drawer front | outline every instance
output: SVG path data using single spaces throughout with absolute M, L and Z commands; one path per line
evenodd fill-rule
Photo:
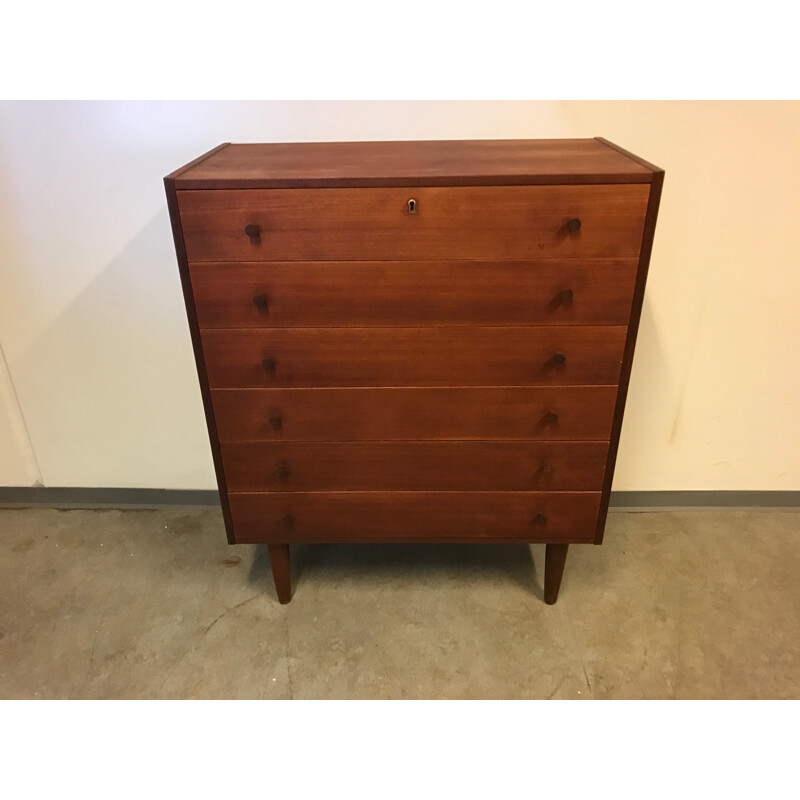
M 585 324 L 628 325 L 637 270 L 637 260 L 553 260 L 541 261 L 486 262 L 482 261 L 380 262 L 189 264 L 198 321 L 201 328 L 320 327 L 446 325 Z
M 564 257 L 637 257 L 640 248 L 650 188 L 645 184 L 610 185 L 447 187 L 179 191 L 178 200 L 188 261 L 246 261 L 384 259 L 401 260 L 479 258 L 498 259 Z M 579 230 L 570 230 L 569 221 L 580 220 Z M 414 201 L 414 213 L 409 213 L 409 200 Z
M 613 387 L 524 387 L 280 389 L 216 389 L 211 392 L 215 418 L 220 441 L 284 440 L 293 441 L 419 440 L 506 440 L 510 439 L 607 441 L 610 437 L 612 418 L 617 388 Z
M 608 449 L 607 442 L 422 442 L 229 442 L 221 448 L 228 490 L 233 492 L 306 491 L 601 491 Z
M 540 492 L 316 492 L 312 493 L 230 493 L 229 498 L 236 542 L 393 541 L 550 541 L 591 542 L 594 537 L 601 493 Z
M 515 327 L 364 328 L 311 328 L 202 331 L 202 343 L 210 385 L 215 388 L 276 387 L 309 387 L 511 385 L 617 385 L 627 330 L 624 326 L 519 326 Z

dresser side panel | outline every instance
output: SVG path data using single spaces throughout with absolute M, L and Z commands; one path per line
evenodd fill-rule
M 664 177 L 664 171 L 658 171 L 653 174 L 643 236 L 627 338 L 624 353 L 616 403 L 612 425 L 608 459 L 602 492 L 595 540 L 595 544 L 602 544 L 616 460 L 636 341 L 640 320 L 662 189 Z
M 167 176 L 164 181 L 172 230 L 190 333 L 204 409 L 227 538 L 229 543 L 235 542 L 219 440 L 211 399 L 210 389 L 202 347 L 193 291 L 186 253 L 184 237 L 177 200 L 174 178 Z

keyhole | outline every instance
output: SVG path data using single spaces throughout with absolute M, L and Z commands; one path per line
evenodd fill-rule
M 408 213 L 411 215 L 416 214 L 416 200 L 414 199 L 409 199 L 408 202 Z

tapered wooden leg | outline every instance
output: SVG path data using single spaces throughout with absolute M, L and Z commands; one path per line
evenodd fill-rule
M 562 578 L 569 545 L 567 544 L 546 544 L 545 567 L 545 576 L 544 599 L 547 604 L 555 604 L 557 600 Z
M 269 544 L 268 549 L 273 577 L 279 602 L 283 604 L 289 603 L 291 599 L 291 584 L 289 550 L 289 544 Z

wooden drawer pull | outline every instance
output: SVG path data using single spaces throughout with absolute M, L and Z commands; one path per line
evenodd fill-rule
M 294 526 L 294 520 L 291 515 L 287 515 L 282 518 L 281 522 L 283 527 L 287 530 L 292 530 Z
M 261 234 L 261 230 L 259 226 L 252 224 L 248 224 L 244 230 L 245 234 L 256 244 L 260 240 Z
M 267 310 L 269 305 L 267 296 L 263 294 L 253 296 L 253 302 L 256 307 L 263 310 Z
M 538 513 L 533 517 L 533 522 L 538 525 L 542 525 L 547 523 L 547 516 L 543 513 Z
M 559 293 L 558 298 L 562 304 L 566 305 L 572 302 L 574 298 L 574 294 L 573 290 L 569 289 L 564 289 Z
M 554 472 L 554 467 L 550 464 L 545 464 L 541 466 L 539 471 L 541 474 L 548 475 L 552 475 Z
M 268 372 L 276 372 L 276 361 L 272 358 L 266 358 L 262 360 L 262 367 Z
M 269 423 L 273 430 L 278 431 L 282 430 L 282 419 L 279 415 L 274 415 L 269 418 Z
M 570 233 L 574 233 L 578 231 L 581 227 L 581 220 L 577 218 L 572 218 L 567 222 L 566 227 Z
M 559 418 L 559 414 L 553 411 L 548 411 L 544 416 L 542 420 L 544 424 L 554 424 L 558 422 Z
M 566 355 L 562 353 L 555 353 L 552 357 L 552 363 L 556 365 L 564 365 L 566 361 Z
M 285 464 L 280 463 L 276 468 L 274 472 L 279 481 L 287 481 L 289 474 L 288 469 Z

